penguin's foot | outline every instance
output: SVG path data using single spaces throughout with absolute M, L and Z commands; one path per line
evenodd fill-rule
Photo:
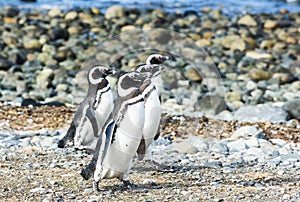
M 125 188 L 129 190 L 130 192 L 135 193 L 146 193 L 147 191 L 146 189 L 142 188 L 134 187 L 134 185 L 128 180 L 122 180 L 122 181 L 124 184 Z
M 57 146 L 58 144 L 58 148 L 64 148 L 66 143 L 65 139 L 64 138 L 60 140 L 59 139 Z
M 87 180 L 93 175 L 96 168 L 96 164 L 93 160 L 83 169 L 82 170 L 80 173 L 81 176 L 86 180 Z
M 101 191 L 98 186 L 99 184 L 100 183 L 94 180 L 93 183 L 93 190 L 95 194 L 100 194 L 101 192 Z

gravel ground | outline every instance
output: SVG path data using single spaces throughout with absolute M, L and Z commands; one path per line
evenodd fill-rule
M 228 133 L 230 137 L 240 128 L 254 125 L 259 127 L 268 140 L 278 138 L 275 132 L 279 131 L 287 145 L 299 150 L 298 138 L 288 138 L 289 134 L 300 135 L 300 127 L 290 127 L 285 124 L 255 123 L 241 123 L 237 121 L 223 121 L 205 117 L 197 118 L 182 118 L 165 116 L 165 126 L 159 139 L 152 148 L 152 158 L 162 164 L 171 167 L 166 170 L 159 169 L 148 162 L 135 162 L 130 178 L 136 187 L 145 189 L 144 193 L 134 193 L 124 190 L 122 183 L 117 180 L 104 180 L 99 184 L 103 193 L 98 195 L 93 193 L 91 181 L 83 180 L 79 174 L 81 170 L 89 161 L 91 157 L 83 151 L 76 151 L 71 147 L 63 149 L 57 149 L 55 143 L 62 134 L 51 135 L 45 136 L 53 140 L 52 147 L 43 147 L 42 141 L 43 135 L 39 134 L 29 135 L 31 142 L 40 141 L 40 145 L 34 143 L 30 146 L 14 145 L 5 148 L 1 144 L 0 175 L 1 181 L 6 183 L 0 183 L 0 200 L 64 201 L 78 200 L 91 201 L 197 201 L 201 200 L 210 201 L 298 201 L 300 197 L 299 186 L 300 174 L 299 153 L 277 155 L 281 160 L 274 164 L 275 158 L 262 160 L 240 161 L 239 152 L 215 152 L 211 148 L 204 151 L 198 147 L 198 151 L 188 151 L 182 152 L 176 145 L 186 141 L 192 136 L 201 136 L 199 140 L 211 143 L 221 143 L 229 138 L 221 135 Z M 51 131 L 64 131 L 71 119 L 74 109 L 66 107 L 38 107 L 34 108 L 2 107 L 1 123 L 5 118 L 7 123 L 14 123 L 15 118 L 7 114 L 19 113 L 23 115 L 17 127 L 23 127 L 27 124 L 26 120 L 36 117 L 44 117 L 44 123 L 50 123 Z M 61 117 L 65 117 L 64 121 L 51 121 L 54 114 L 60 114 Z M 38 123 L 35 128 L 29 128 L 27 135 L 40 129 Z M 22 140 L 28 138 L 14 132 L 13 137 Z M 1 126 L 1 134 L 5 135 L 5 130 Z M 197 130 L 192 130 L 197 125 Z M 287 161 L 283 160 L 284 155 Z

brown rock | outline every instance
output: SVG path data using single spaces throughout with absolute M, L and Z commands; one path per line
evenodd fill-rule
M 268 72 L 260 69 L 253 69 L 248 73 L 250 74 L 250 78 L 255 81 L 268 80 L 271 76 L 272 75 Z
M 108 19 L 122 17 L 125 15 L 125 10 L 122 6 L 118 5 L 112 5 L 114 6 L 109 7 L 106 12 L 105 14 L 105 18 Z
M 274 46 L 275 42 L 276 41 L 270 40 L 265 40 L 260 43 L 260 48 L 263 49 L 270 49 Z
M 5 25 L 6 24 L 11 24 L 9 23 L 16 24 L 17 22 L 17 18 L 13 17 L 4 17 L 4 21 L 3 19 Z
M 240 25 L 244 25 L 248 26 L 255 27 L 257 26 L 257 22 L 256 21 L 251 15 L 246 15 L 242 17 L 238 20 L 238 24 Z
M 278 24 L 278 22 L 271 20 L 267 20 L 264 24 L 264 28 L 267 29 L 271 29 L 275 28 Z

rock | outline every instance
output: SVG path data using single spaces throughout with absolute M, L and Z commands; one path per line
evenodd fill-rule
M 53 18 L 54 17 L 63 15 L 62 14 L 62 13 L 60 9 L 56 8 L 53 8 L 48 11 L 48 15 Z
M 290 74 L 286 73 L 274 73 L 272 76 L 272 78 L 276 79 L 278 78 L 282 84 L 289 83 L 293 81 L 293 78 Z
M 172 37 L 169 31 L 161 29 L 152 29 L 149 34 L 149 38 L 150 42 L 153 42 L 161 44 L 167 44 L 171 38 Z
M 217 114 L 223 111 L 227 108 L 226 105 L 225 99 L 221 96 L 217 94 L 205 94 L 204 96 L 199 99 L 195 107 L 195 109 L 204 113 L 213 114 Z
M 189 59 L 193 60 L 197 57 L 201 56 L 201 50 L 199 50 L 192 48 L 188 47 L 184 47 L 183 49 L 182 47 L 181 53 L 183 56 Z
M 26 55 L 24 51 L 14 50 L 16 51 L 13 51 L 9 53 L 9 57 L 8 59 L 15 64 L 19 64 L 19 65 L 23 64 L 26 60 Z
M 249 57 L 257 60 L 264 59 L 270 59 L 268 60 L 272 59 L 272 55 L 268 53 L 262 53 L 255 51 L 247 51 L 246 55 L 244 56 Z
M 222 142 L 218 142 L 220 141 L 217 142 L 210 147 L 210 151 L 217 153 L 226 154 L 228 151 L 229 150 L 226 144 Z
M 264 24 L 264 28 L 267 29 L 272 29 L 276 27 L 278 23 L 277 21 L 271 20 L 267 20 Z
M 282 139 L 270 139 L 271 142 L 275 145 L 277 145 L 281 147 L 285 145 L 286 143 L 286 141 Z
M 228 147 L 230 152 L 237 152 L 245 150 L 247 147 L 246 143 L 245 145 L 245 140 L 243 139 L 240 139 L 227 143 L 227 147 Z
M 272 40 L 263 40 L 260 44 L 260 48 L 263 49 L 272 49 L 276 43 L 276 41 Z
M 252 147 L 248 149 L 246 150 L 248 151 L 246 151 L 248 155 L 260 156 L 264 157 L 265 155 L 264 150 L 262 148 Z
M 255 81 L 267 80 L 271 78 L 271 74 L 270 72 L 259 69 L 255 69 L 257 68 L 253 69 L 249 72 L 249 74 L 250 78 Z
M 246 44 L 244 40 L 238 35 L 230 35 L 220 38 L 216 38 L 212 41 L 216 44 L 221 44 L 223 47 L 228 48 L 233 51 L 236 50 L 244 51 L 246 48 Z
M 242 97 L 240 93 L 236 92 L 227 92 L 225 96 L 226 103 L 227 102 L 231 102 L 229 103 L 236 101 L 241 101 Z
M 93 17 L 88 13 L 79 13 L 79 17 L 82 22 L 85 23 L 92 25 L 93 23 Z
M 49 35 L 52 40 L 56 40 L 61 39 L 67 40 L 69 36 L 69 34 L 67 30 L 62 28 L 56 27 L 52 29 L 51 30 L 49 34 Z
M 252 137 L 252 138 L 245 140 L 246 145 L 250 148 L 254 147 L 258 148 L 256 147 L 259 147 L 259 142 L 257 138 L 256 137 Z
M 256 21 L 251 15 L 246 15 L 242 17 L 238 20 L 237 24 L 238 23 L 239 25 L 243 25 L 255 27 L 257 26 L 257 22 Z
M 9 46 L 14 45 L 16 45 L 18 42 L 18 38 L 15 34 L 6 32 L 3 32 L 2 37 L 2 39 L 5 44 Z
M 32 189 L 28 192 L 35 193 L 46 194 L 48 191 L 44 188 L 35 188 L 33 189 Z
M 283 107 L 286 112 L 293 118 L 300 120 L 300 99 L 295 99 L 285 103 Z
M 5 6 L 4 12 L 5 16 L 13 18 L 11 17 L 14 17 L 19 16 L 17 15 L 21 12 L 20 11 L 17 7 L 7 6 L 6 8 Z
M 236 140 L 240 138 L 250 139 L 254 137 L 255 138 L 260 138 L 264 139 L 264 135 L 254 126 L 244 126 L 240 128 L 233 132 L 232 136 L 228 139 L 235 140 Z
M 78 16 L 77 12 L 75 11 L 72 11 L 68 12 L 65 16 L 65 20 L 71 21 L 75 20 Z
M 203 79 L 202 78 L 199 71 L 197 70 L 193 67 L 189 65 L 190 66 L 185 67 L 185 69 L 184 76 L 188 79 L 192 81 L 196 81 L 199 82 Z
M 246 85 L 246 89 L 250 91 L 256 89 L 257 88 L 257 84 L 254 82 L 250 80 L 249 80 Z
M 5 58 L 0 58 L 0 70 L 8 71 L 7 70 L 14 64 L 12 62 Z
M 271 106 L 267 104 L 259 104 L 261 105 L 251 106 L 244 106 L 240 108 L 235 112 L 233 116 L 235 120 L 250 122 L 256 122 L 261 121 L 274 122 L 276 123 L 281 122 L 285 122 L 287 117 L 287 114 L 283 108 L 274 106 Z
M 67 59 L 68 58 L 73 59 L 75 58 L 75 54 L 73 52 L 71 48 L 65 47 L 61 47 L 55 54 L 53 57 L 55 59 L 59 61 L 63 61 Z
M 122 6 L 118 5 L 114 5 L 110 7 L 106 10 L 105 17 L 106 19 L 117 18 L 123 17 L 125 14 L 125 10 Z
M 23 40 L 23 44 L 24 48 L 29 49 L 39 49 L 42 47 L 42 43 L 41 45 L 38 39 L 26 38 L 24 38 Z
M 185 140 L 179 143 L 175 143 L 173 144 L 173 148 L 174 150 L 179 152 L 180 153 L 186 153 L 190 154 L 197 153 L 198 151 L 197 147 L 196 147 L 192 144 L 191 143 L 189 140 Z
M 43 91 L 43 90 L 47 90 L 47 87 L 50 81 L 50 79 L 53 75 L 53 70 L 48 68 L 44 68 L 37 76 L 36 78 L 36 82 L 39 89 Z
M 121 29 L 121 32 L 133 31 L 137 29 L 137 27 L 133 25 L 125 25 L 127 26 L 123 26 Z
M 209 144 L 203 139 L 198 137 L 192 136 L 193 137 L 189 137 L 188 140 L 188 142 L 189 140 L 191 144 L 196 147 L 199 152 L 207 152 L 209 147 Z

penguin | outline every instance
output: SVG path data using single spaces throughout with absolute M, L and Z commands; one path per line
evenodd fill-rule
M 81 175 L 86 179 L 93 175 L 94 178 L 93 183 L 93 188 L 96 193 L 100 192 L 98 186 L 101 179 L 106 179 L 117 178 L 121 180 L 128 189 L 132 190 L 133 186 L 129 180 L 129 171 L 134 157 L 141 141 L 145 118 L 144 98 L 142 93 L 150 84 L 150 74 L 142 74 L 136 71 L 131 71 L 121 76 L 117 83 L 117 95 L 118 97 L 115 102 L 113 111 L 105 126 L 102 136 L 99 137 L 95 153 L 94 153 L 92 161 L 82 170 Z
M 145 120 L 142 137 L 140 144 L 138 148 L 137 153 L 138 160 L 140 160 L 144 159 L 146 152 L 147 154 L 148 149 L 152 142 L 158 138 L 160 130 L 159 125 L 160 125 L 161 113 L 161 106 L 158 92 L 155 85 L 151 82 L 149 86 L 144 90 L 142 94 L 144 98 L 145 106 Z M 160 66 L 156 65 L 149 65 L 145 64 L 147 65 L 138 66 L 135 70 L 142 73 L 149 72 L 150 72 L 152 76 L 151 79 L 152 80 L 154 74 L 156 76 L 162 70 Z
M 151 79 L 152 82 L 155 86 L 159 95 L 160 95 L 163 89 L 163 82 L 161 76 L 161 72 L 164 68 L 160 65 L 163 63 L 167 60 L 169 60 L 169 58 L 168 56 L 164 56 L 159 54 L 151 54 L 153 55 L 148 56 L 146 60 L 146 63 L 139 66 L 148 65 L 156 65 L 160 66 L 161 70 L 160 71 L 156 71 L 153 75 Z M 139 67 L 138 65 L 137 69 Z
M 93 66 L 88 72 L 87 77 L 89 84 L 88 92 L 86 97 L 81 104 L 75 114 L 71 124 L 66 134 L 58 143 L 58 147 L 61 148 L 65 147 L 67 141 L 73 141 L 75 148 L 80 149 L 85 149 L 88 151 L 94 151 L 96 146 L 98 134 L 101 130 L 104 124 L 111 113 L 113 106 L 113 95 L 108 81 L 106 78 L 107 75 L 116 73 L 115 71 L 103 66 Z

